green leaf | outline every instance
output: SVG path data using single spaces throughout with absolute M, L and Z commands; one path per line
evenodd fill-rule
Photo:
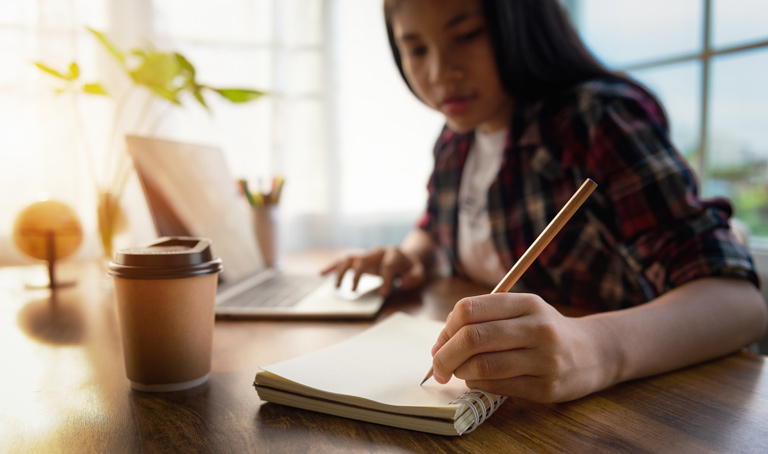
M 203 107 L 210 113 L 210 109 L 200 91 L 196 89 L 193 93 L 194 96 Z
M 109 94 L 106 90 L 101 84 L 97 83 L 87 83 L 82 86 L 82 91 L 89 94 L 109 96 Z
M 177 91 L 173 91 L 166 89 L 162 87 L 154 86 L 147 86 L 147 88 L 162 98 L 167 100 L 177 105 L 181 105 L 181 103 L 177 96 Z
M 196 75 L 196 71 L 194 67 L 190 61 L 182 54 L 176 53 L 174 54 L 181 69 L 185 71 L 189 77 L 189 80 L 194 81 L 195 75 Z
M 46 73 L 55 77 L 58 78 L 65 80 L 70 80 L 69 77 L 64 75 L 58 71 L 40 62 L 33 62 L 35 63 L 33 64 Z
M 168 91 L 175 91 L 178 87 L 173 84 L 180 71 L 180 67 L 176 57 L 168 53 L 151 53 L 137 67 L 129 72 L 132 79 L 138 84 L 150 87 L 155 87 L 164 89 Z
M 197 83 L 195 79 L 196 71 L 194 66 L 186 57 L 179 53 L 175 53 L 180 69 L 181 82 L 182 84 L 181 88 L 190 91 L 193 96 L 208 113 L 211 113 L 210 109 L 201 91 L 206 87 Z
M 79 67 L 77 63 L 76 62 L 72 62 L 69 67 L 70 74 L 68 79 L 73 81 L 75 80 L 79 77 L 80 73 Z
M 135 69 L 128 71 L 129 75 L 136 84 L 146 87 L 158 96 L 175 104 L 182 104 L 178 98 L 178 93 L 184 86 L 185 82 L 181 66 L 175 54 L 150 51 L 141 56 L 142 61 Z
M 126 66 L 126 60 L 125 56 L 122 51 L 116 48 L 103 33 L 97 31 L 89 27 L 86 27 L 101 43 L 108 51 L 122 66 Z
M 267 94 L 261 91 L 248 89 L 231 88 L 225 89 L 218 89 L 210 87 L 206 87 L 211 89 L 230 101 L 234 103 L 243 103 L 253 101 Z
M 202 90 L 201 89 L 205 87 L 195 84 L 192 88 L 192 91 L 193 95 L 202 106 L 210 113 L 210 109 L 205 100 L 202 94 Z

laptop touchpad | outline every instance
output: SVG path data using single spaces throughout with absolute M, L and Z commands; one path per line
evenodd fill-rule
M 350 301 L 356 300 L 365 295 L 380 288 L 383 280 L 380 276 L 369 274 L 365 274 L 361 275 L 358 285 L 356 290 L 352 291 L 353 273 L 347 272 L 344 277 L 340 286 L 336 290 L 336 294 L 339 298 Z

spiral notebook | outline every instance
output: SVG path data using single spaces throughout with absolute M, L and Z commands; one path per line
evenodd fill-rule
M 431 379 L 419 386 L 431 362 L 430 351 L 444 323 L 417 318 L 403 313 L 396 313 L 371 328 L 344 341 L 306 355 L 261 368 L 256 375 L 254 385 L 260 398 L 265 401 L 379 424 L 444 435 L 462 435 L 475 429 L 497 409 L 507 398 L 482 391 L 468 389 L 462 380 L 454 378 L 443 386 Z

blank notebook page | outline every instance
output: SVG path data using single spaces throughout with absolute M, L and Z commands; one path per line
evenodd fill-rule
M 419 319 L 403 313 L 396 313 L 373 327 L 342 342 L 303 356 L 261 368 L 285 379 L 313 388 L 331 393 L 357 397 L 389 405 L 413 407 L 459 407 L 453 401 L 462 396 L 469 390 L 462 381 L 453 377 L 449 384 L 441 385 L 431 379 L 419 386 L 432 363 L 431 349 L 445 323 L 435 321 Z

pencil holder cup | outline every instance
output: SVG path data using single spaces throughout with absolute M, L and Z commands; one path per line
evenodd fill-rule
M 266 265 L 271 268 L 276 268 L 279 262 L 278 245 L 278 219 L 279 215 L 278 206 L 273 204 L 260 205 L 251 209 L 253 220 L 254 232 L 263 258 Z

